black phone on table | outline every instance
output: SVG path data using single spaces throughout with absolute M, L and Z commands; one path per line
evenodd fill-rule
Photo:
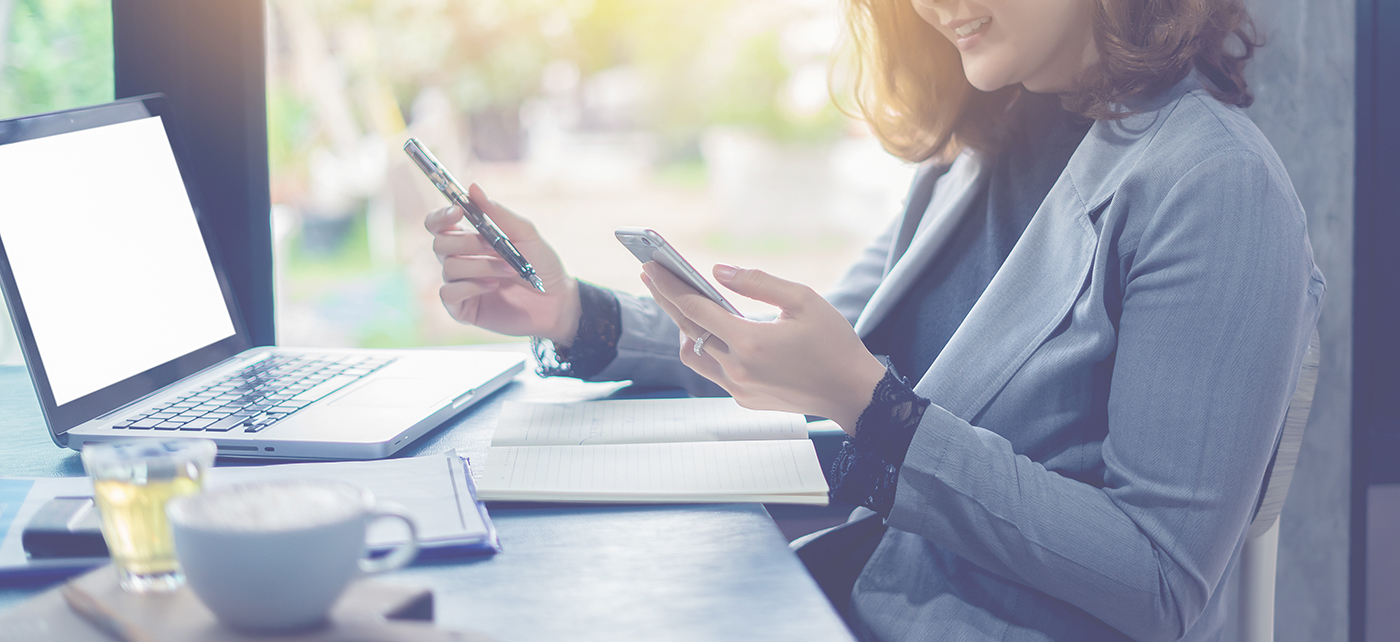
M 55 497 L 42 505 L 22 530 L 22 546 L 28 557 L 33 559 L 107 557 L 109 553 L 100 529 L 99 517 L 91 497 Z
M 658 233 L 649 228 L 620 227 L 615 232 L 615 236 L 638 260 L 644 263 L 654 261 L 666 268 L 673 274 L 729 312 L 740 317 L 744 316 Z

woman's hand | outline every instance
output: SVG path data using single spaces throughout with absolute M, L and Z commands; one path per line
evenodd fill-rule
M 754 270 L 716 264 L 713 272 L 720 284 L 743 296 L 775 305 L 781 312 L 774 321 L 755 321 L 736 317 L 688 286 L 656 262 L 644 264 L 642 279 L 664 311 L 677 322 L 682 332 L 681 361 L 728 391 L 743 407 L 798 412 L 830 418 L 851 434 L 861 412 L 869 405 L 874 389 L 887 370 L 865 347 L 847 320 L 813 289 Z M 709 331 L 702 355 L 693 353 L 694 339 Z
M 425 226 L 434 236 L 433 249 L 442 267 L 443 286 L 439 290 L 441 300 L 451 316 L 458 321 L 503 334 L 546 338 L 561 346 L 567 346 L 576 335 L 581 311 L 577 282 L 568 275 L 556 253 L 540 236 L 532 223 L 488 198 L 480 187 L 474 184 L 469 189 L 470 198 L 491 218 L 535 269 L 546 290 L 541 294 L 519 276 L 466 221 L 460 208 L 452 205 L 427 215 Z

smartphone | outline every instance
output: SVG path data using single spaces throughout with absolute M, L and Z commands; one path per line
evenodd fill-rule
M 54 497 L 41 506 L 22 530 L 22 546 L 30 559 L 107 557 L 109 553 L 100 530 L 99 518 L 92 497 Z
M 666 268 L 676 276 L 729 312 L 740 317 L 744 317 L 738 310 L 662 237 L 652 229 L 628 227 L 620 227 L 615 232 L 615 236 L 638 260 L 644 263 L 654 261 Z

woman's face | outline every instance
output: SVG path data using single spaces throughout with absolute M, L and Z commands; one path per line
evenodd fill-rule
M 1020 83 L 1028 90 L 1041 93 L 1070 91 L 1080 73 L 1098 60 L 1093 34 L 1091 10 L 1093 0 L 910 0 L 916 12 L 959 49 L 966 77 L 975 88 L 991 91 Z

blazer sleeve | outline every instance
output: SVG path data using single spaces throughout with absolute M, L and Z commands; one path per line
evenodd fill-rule
M 1104 485 L 1099 487 L 1061 476 L 1014 452 L 1008 440 L 932 404 L 924 414 L 900 473 L 889 526 L 919 535 L 991 571 L 1068 602 L 1137 640 L 1173 640 L 1182 637 L 1204 610 L 1244 535 L 1320 306 L 1324 285 L 1312 261 L 1301 208 L 1285 180 L 1254 152 L 1235 150 L 1207 158 L 1179 178 L 1144 228 L 1125 270 L 1118 342 L 1107 402 L 1107 436 L 1103 443 Z
M 721 387 L 706 379 L 685 365 L 679 358 L 680 332 L 674 321 L 649 297 L 640 297 L 622 292 L 614 291 L 619 303 L 621 322 L 621 331 L 617 346 L 617 356 L 598 373 L 585 379 L 591 381 L 608 381 L 631 380 L 635 385 L 669 388 L 683 388 L 693 396 L 723 396 L 727 394 Z

